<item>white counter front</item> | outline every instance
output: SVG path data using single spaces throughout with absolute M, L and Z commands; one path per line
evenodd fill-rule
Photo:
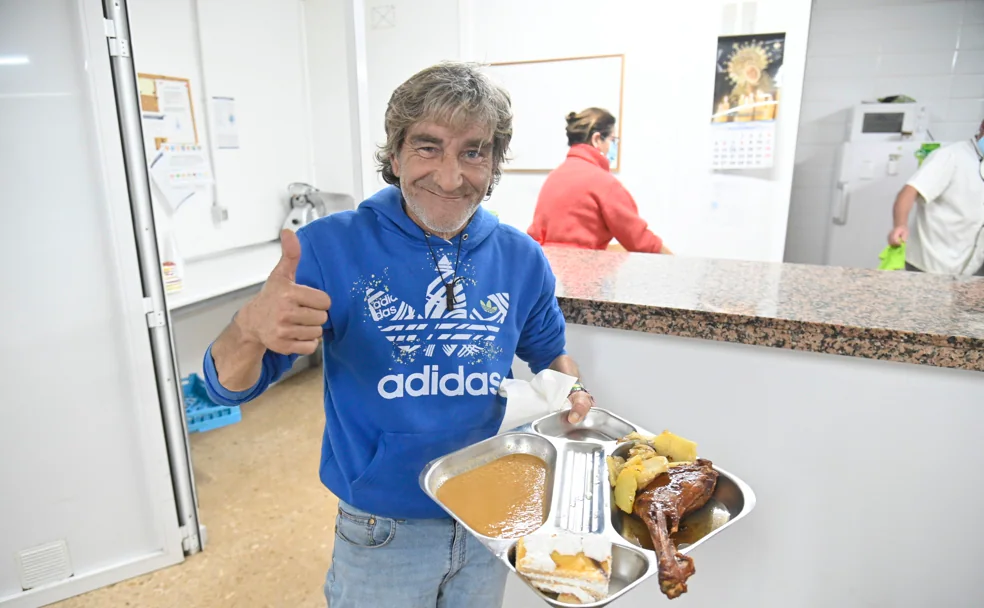
M 656 432 L 666 428 L 698 442 L 700 453 L 752 485 L 758 501 L 753 513 L 691 553 L 697 568 L 686 593 L 673 606 L 747 608 L 984 606 L 984 522 L 978 515 L 984 502 L 984 487 L 979 483 L 984 467 L 984 373 L 576 325 L 568 325 L 568 345 L 599 405 Z M 666 605 L 654 577 L 611 605 L 626 608 Z M 517 577 L 510 575 L 504 606 L 533 608 L 545 605 Z M 518 376 L 529 378 L 524 366 L 515 367 Z

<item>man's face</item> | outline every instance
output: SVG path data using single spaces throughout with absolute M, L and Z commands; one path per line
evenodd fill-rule
M 433 122 L 423 121 L 411 127 L 400 151 L 392 160 L 393 173 L 400 178 L 400 186 L 411 217 L 434 234 L 449 238 L 463 229 L 488 191 L 492 178 L 493 169 L 491 132 L 486 126 L 468 125 L 456 130 Z

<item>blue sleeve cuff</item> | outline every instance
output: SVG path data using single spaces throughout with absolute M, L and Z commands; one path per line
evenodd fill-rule
M 262 393 L 265 388 L 264 382 L 265 368 L 254 386 L 243 391 L 231 391 L 221 385 L 212 355 L 210 345 L 206 351 L 203 363 L 203 370 L 206 389 L 210 398 L 223 405 L 239 405 L 249 401 Z

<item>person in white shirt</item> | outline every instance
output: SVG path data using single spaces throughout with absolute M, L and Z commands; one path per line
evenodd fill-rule
M 932 152 L 899 193 L 893 207 L 894 227 L 888 238 L 889 244 L 895 246 L 906 242 L 906 270 L 944 274 L 984 276 L 984 120 L 973 138 L 940 148 Z M 909 229 L 909 216 L 917 200 L 915 219 L 911 236 Z

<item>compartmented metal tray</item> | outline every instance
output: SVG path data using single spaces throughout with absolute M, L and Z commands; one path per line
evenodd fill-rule
M 557 530 L 602 534 L 612 541 L 612 571 L 608 597 L 600 601 L 579 606 L 601 607 L 611 603 L 648 578 L 657 575 L 657 559 L 653 551 L 631 542 L 622 536 L 623 516 L 613 503 L 605 458 L 614 454 L 621 455 L 628 447 L 617 445 L 617 440 L 633 432 L 649 436 L 654 434 L 604 409 L 594 407 L 582 422 L 574 426 L 567 421 L 567 412 L 557 412 L 511 431 L 493 437 L 433 461 L 426 466 L 420 476 L 420 483 L 425 492 L 487 547 L 514 572 L 516 538 L 506 539 L 483 536 L 472 529 L 437 498 L 438 489 L 449 479 L 509 454 L 529 454 L 541 458 L 547 465 L 546 502 L 549 506 L 545 522 L 538 531 Z M 748 485 L 733 475 L 715 465 L 719 478 L 712 498 L 704 508 L 685 517 L 681 525 L 688 534 L 676 538 L 679 552 L 686 554 L 747 515 L 755 506 L 755 495 Z M 542 592 L 520 576 L 546 603 L 559 607 L 572 606 Z

